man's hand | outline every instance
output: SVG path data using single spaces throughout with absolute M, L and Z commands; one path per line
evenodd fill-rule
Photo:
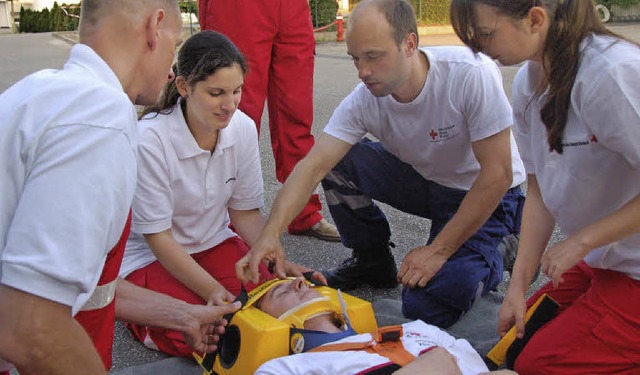
M 263 232 L 247 255 L 240 259 L 235 265 L 236 273 L 236 277 L 244 283 L 250 282 L 256 284 L 259 282 L 259 263 L 262 262 L 268 265 L 272 265 L 274 274 L 280 278 L 286 278 L 286 268 L 284 251 L 281 244 L 278 236 L 271 236 L 267 235 Z
M 296 277 L 304 276 L 304 273 L 308 272 L 312 272 L 311 279 L 323 285 L 328 285 L 327 280 L 321 272 L 313 270 L 309 268 L 290 261 L 286 261 L 286 272 L 287 276 L 291 276 Z
M 406 287 L 412 288 L 417 287 L 424 288 L 428 282 L 441 268 L 448 258 L 430 244 L 412 249 L 404 258 L 398 273 L 398 280 Z
M 220 336 L 224 334 L 226 326 L 228 322 L 222 318 L 225 314 L 232 313 L 238 310 L 241 306 L 240 301 L 235 303 L 217 306 L 188 305 L 189 307 L 185 323 L 186 327 L 182 332 L 185 342 L 197 352 L 211 353 L 215 351 L 220 340 Z

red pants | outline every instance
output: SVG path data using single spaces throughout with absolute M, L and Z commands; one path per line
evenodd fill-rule
M 246 57 L 249 63 L 249 72 L 245 80 L 239 108 L 255 121 L 259 130 L 266 97 L 268 106 L 270 134 L 278 181 L 284 182 L 298 162 L 305 157 L 315 142 L 311 132 L 313 120 L 313 85 L 315 40 L 311 22 L 308 0 L 199 0 L 199 22 L 203 30 L 215 30 L 228 36 Z M 301 213 L 293 220 L 288 229 L 290 233 L 305 231 L 321 220 L 319 195 L 313 195 Z
M 193 259 L 201 266 L 232 294 L 237 295 L 241 289 L 241 283 L 235 276 L 235 263 L 249 251 L 248 246 L 239 237 L 232 237 L 213 248 L 192 255 Z M 201 297 L 194 293 L 171 275 L 159 262 L 155 262 L 130 274 L 126 279 L 134 284 L 187 302 L 191 304 L 202 304 L 206 303 Z M 193 351 L 185 342 L 181 332 L 159 328 L 138 325 L 126 323 L 133 336 L 150 348 L 164 352 L 171 355 L 190 357 Z M 264 265 L 260 265 L 261 282 L 274 277 Z M 248 284 L 246 290 L 251 290 L 256 285 Z
M 91 339 L 102 360 L 106 370 L 110 370 L 112 363 L 112 350 L 114 337 L 115 315 L 115 298 L 113 298 L 109 304 L 99 309 L 87 310 L 82 310 L 75 315 L 75 319 L 81 324 Z M 118 276 L 124 253 L 126 243 L 129 236 L 131 223 L 131 212 L 130 212 L 122 234 L 118 242 L 107 256 L 101 276 L 98 282 L 98 288 L 114 282 Z
M 561 305 L 561 311 L 559 315 L 542 328 L 533 336 L 516 361 L 514 370 L 522 375 L 531 374 L 629 374 L 640 374 L 640 282 L 616 271 L 592 268 L 582 262 L 562 275 L 565 281 L 556 289 L 550 282 L 528 300 L 528 305 L 533 304 L 541 294 L 546 292 Z

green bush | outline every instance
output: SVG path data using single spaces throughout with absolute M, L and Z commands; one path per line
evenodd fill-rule
M 35 11 L 21 7 L 19 23 L 19 32 L 24 33 L 46 32 L 57 31 L 69 31 L 76 30 L 78 26 L 79 18 L 66 15 L 63 7 L 66 8 L 68 13 L 78 15 L 80 11 L 79 7 L 74 6 L 70 7 L 64 4 L 60 7 L 56 1 L 50 11 L 47 7 L 41 11 Z
M 189 1 L 181 0 L 183 1 L 179 1 L 179 4 L 181 13 L 192 13 L 196 15 L 197 17 L 198 13 L 198 5 L 197 0 L 193 0 Z
M 338 4 L 336 0 L 309 0 L 309 4 L 311 15 L 313 27 L 316 28 L 328 25 L 335 21 L 338 9 Z
M 437 25 L 450 24 L 449 10 L 450 0 L 407 0 L 413 5 L 419 25 Z M 349 0 L 349 7 L 351 11 L 360 0 Z M 640 1 L 640 0 L 618 0 L 621 1 Z

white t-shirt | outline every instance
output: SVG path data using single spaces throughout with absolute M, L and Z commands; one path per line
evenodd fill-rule
M 511 126 L 513 122 L 511 109 L 503 89 L 500 71 L 495 63 L 482 54 L 474 55 L 467 47 L 431 47 L 420 50 L 427 56 L 430 66 L 424 86 L 418 97 L 409 103 L 398 103 L 391 95 L 377 98 L 363 84 L 359 84 L 351 94 L 346 97 L 335 111 L 323 132 L 354 145 L 368 132 L 380 140 L 385 149 L 412 167 L 426 179 L 448 187 L 469 190 L 479 174 L 480 166 L 472 150 L 471 143 L 490 137 Z M 512 134 L 511 139 L 511 151 L 513 174 L 512 188 L 525 181 L 524 169 Z
M 535 87 L 540 70 L 539 64 L 529 62 L 520 69 L 514 81 L 513 92 L 513 101 L 517 135 L 527 173 L 535 174 L 546 206 L 565 234 L 569 236 L 587 225 L 612 213 L 635 197 L 640 193 L 640 48 L 624 41 L 613 42 L 613 38 L 602 36 L 591 36 L 582 43 L 582 60 L 571 95 L 571 104 L 563 140 L 563 154 L 549 152 L 546 129 L 540 118 L 540 111 L 547 96 L 535 97 Z M 640 234 L 594 250 L 584 260 L 593 267 L 615 270 L 626 273 L 636 279 L 640 279 Z
M 78 44 L 72 48 L 69 59 L 62 70 L 44 70 L 31 75 L 17 83 L 0 96 L 0 165 L 0 240 L 2 284 L 72 307 L 74 314 L 83 306 L 97 285 L 107 255 L 120 238 L 127 218 L 135 189 L 136 169 L 136 111 L 116 76 L 106 63 L 89 46 Z
M 355 350 L 348 351 L 309 352 L 291 355 L 270 360 L 264 364 L 256 371 L 255 375 L 301 375 L 312 374 L 316 375 L 355 374 L 374 367 L 390 363 L 389 359 L 378 354 Z M 419 320 L 403 324 L 403 335 L 401 339 L 405 349 L 416 357 L 426 350 L 435 346 L 444 348 L 455 357 L 458 365 L 464 375 L 475 375 L 488 370 L 480 356 L 465 339 L 457 339 L 436 327 Z M 343 339 L 329 344 L 352 342 L 369 342 L 372 338 L 371 334 L 361 334 Z
M 228 126 L 219 131 L 218 142 L 213 153 L 201 149 L 188 128 L 180 105 L 176 105 L 170 115 L 149 115 L 139 123 L 140 135 L 138 162 L 138 183 L 133 204 L 132 231 L 126 248 L 120 275 L 124 276 L 157 260 L 142 235 L 161 232 L 170 228 L 175 239 L 190 254 L 206 250 L 236 235 L 229 227 L 228 209 L 245 210 L 260 208 L 264 205 L 262 177 L 256 126 L 250 118 L 237 109 Z

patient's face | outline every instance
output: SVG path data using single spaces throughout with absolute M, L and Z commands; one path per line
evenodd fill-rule
M 304 278 L 300 277 L 292 281 L 279 284 L 274 287 L 261 298 L 260 303 L 260 309 L 271 316 L 277 317 L 289 310 L 307 301 L 321 296 L 321 294 L 307 285 Z

